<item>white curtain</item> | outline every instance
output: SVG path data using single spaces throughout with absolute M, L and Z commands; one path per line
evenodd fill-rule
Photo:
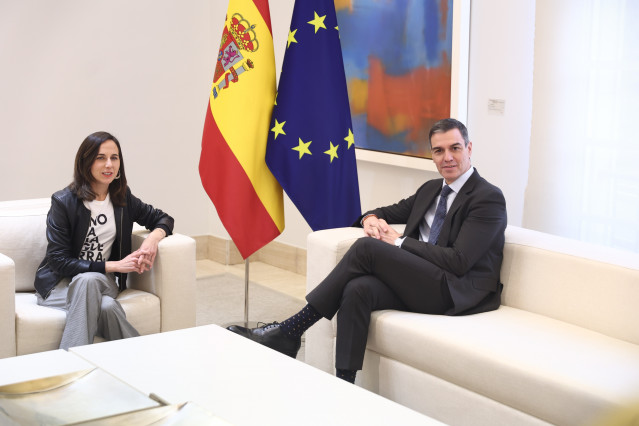
M 528 186 L 526 192 L 523 225 L 528 228 L 639 253 L 639 0 L 536 0 L 536 15 L 532 127 Z

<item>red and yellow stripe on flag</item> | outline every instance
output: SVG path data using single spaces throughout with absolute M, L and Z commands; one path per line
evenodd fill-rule
M 271 115 L 275 97 L 275 66 L 272 33 L 268 0 L 230 0 L 221 42 L 204 126 L 199 171 L 203 186 L 216 208 L 220 219 L 242 255 L 245 259 L 280 234 L 284 228 L 283 198 L 282 189 L 265 164 L 265 153 Z

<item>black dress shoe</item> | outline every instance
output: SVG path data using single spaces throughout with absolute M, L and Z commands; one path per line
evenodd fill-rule
M 275 322 L 251 329 L 237 325 L 231 325 L 226 329 L 261 344 L 293 358 L 296 358 L 298 352 L 301 346 L 301 338 L 291 338 L 284 334 L 280 327 L 280 323 Z

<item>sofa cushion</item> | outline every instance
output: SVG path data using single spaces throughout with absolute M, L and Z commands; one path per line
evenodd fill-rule
M 17 356 L 37 352 L 58 349 L 66 321 L 66 311 L 37 305 L 36 293 L 30 292 L 15 293 L 16 337 Z M 150 334 L 160 332 L 160 302 L 158 296 L 138 290 L 126 289 L 117 298 L 127 314 L 127 318 L 141 335 Z M 96 337 L 96 342 L 104 340 Z
M 50 198 L 10 201 L 0 202 L 0 252 L 12 259 L 15 264 L 15 283 L 16 291 L 32 291 L 36 271 L 46 252 L 47 243 L 46 234 L 46 217 L 50 207 Z
M 51 350 L 60 348 L 59 347 L 66 320 L 66 312 L 62 310 L 47 307 L 39 306 L 34 292 L 27 293 L 16 293 L 15 298 L 16 340 L 16 355 L 20 355 Z
M 506 231 L 506 240 L 501 276 L 504 287 L 502 304 L 535 313 L 579 326 L 639 345 L 639 310 L 636 305 L 639 298 L 639 254 L 617 250 L 520 228 L 509 226 Z
M 373 314 L 367 348 L 385 357 L 391 358 L 551 423 L 560 424 L 582 424 L 609 410 L 615 409 L 631 398 L 639 395 L 639 346 L 585 329 L 519 309 L 503 306 L 496 311 L 465 317 L 434 316 L 394 311 L 380 311 Z

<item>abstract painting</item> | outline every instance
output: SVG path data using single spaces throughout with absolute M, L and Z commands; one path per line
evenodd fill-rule
M 434 122 L 451 115 L 451 69 L 453 18 L 453 0 L 335 0 L 356 145 L 358 148 L 424 158 L 431 158 L 427 133 Z

